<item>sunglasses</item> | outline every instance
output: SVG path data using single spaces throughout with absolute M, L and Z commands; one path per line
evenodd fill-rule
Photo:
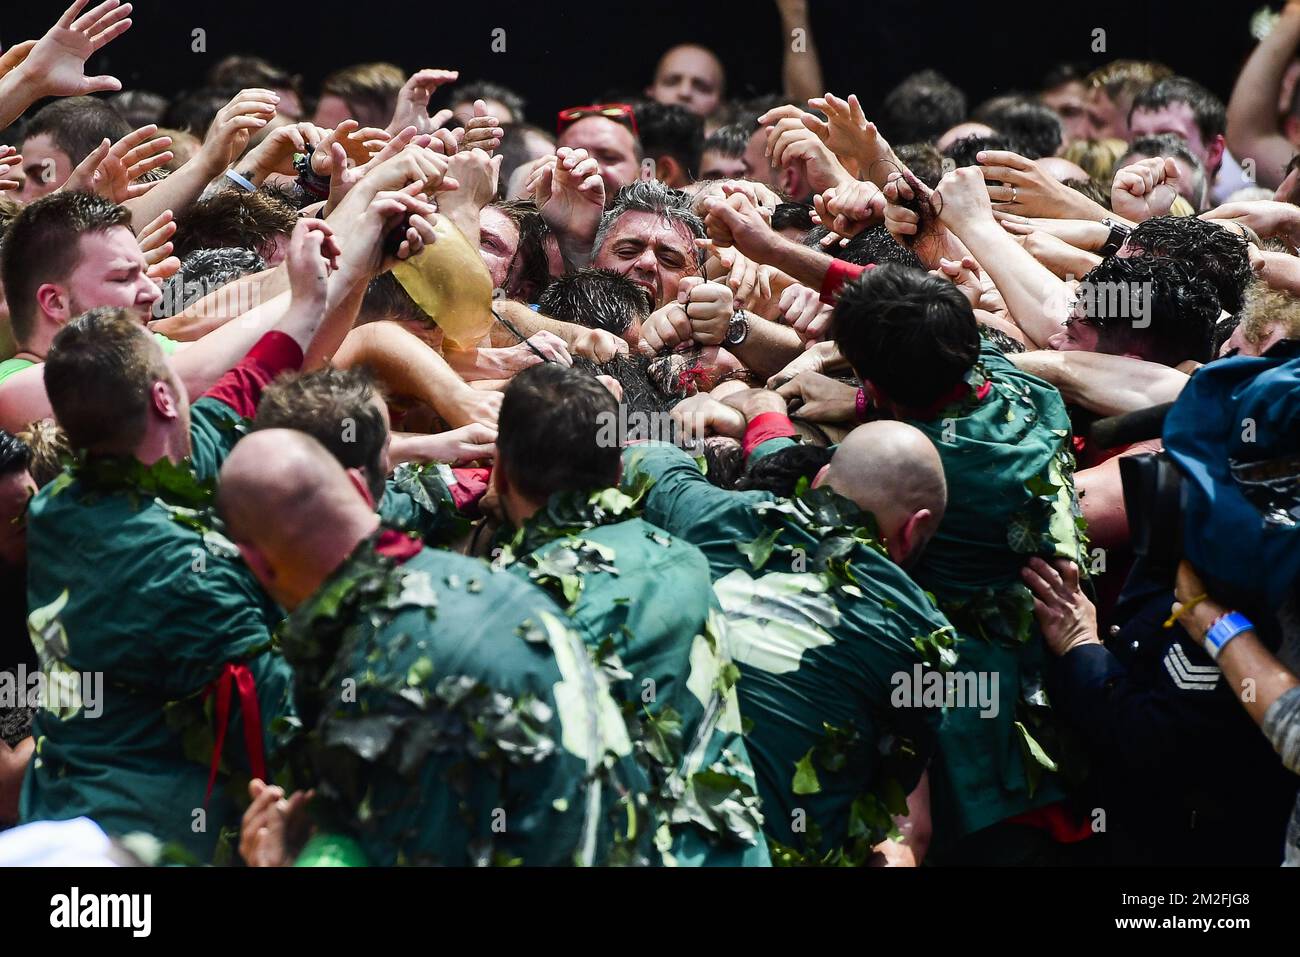
M 584 118 L 595 116 L 605 117 L 628 127 L 634 135 L 640 137 L 633 108 L 631 105 L 623 103 L 613 103 L 568 108 L 558 112 L 557 135 L 561 135 L 570 126 Z

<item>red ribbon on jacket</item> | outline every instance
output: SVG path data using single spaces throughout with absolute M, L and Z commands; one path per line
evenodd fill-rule
M 209 685 L 205 697 L 216 692 L 215 715 L 215 740 L 204 806 L 206 807 L 216 781 L 229 722 L 232 690 L 237 687 L 244 726 L 245 743 L 253 777 L 267 781 L 259 703 L 256 694 L 254 676 L 246 664 L 225 663 L 220 676 Z

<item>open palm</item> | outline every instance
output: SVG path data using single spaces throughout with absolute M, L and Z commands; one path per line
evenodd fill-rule
M 121 82 L 111 76 L 86 76 L 84 72 L 86 61 L 111 41 L 126 32 L 133 25 L 129 17 L 132 7 L 117 0 L 106 0 L 83 15 L 78 16 L 90 0 L 77 0 L 65 12 L 58 22 L 39 40 L 28 55 L 24 68 L 40 82 L 46 95 L 73 96 L 121 89 Z

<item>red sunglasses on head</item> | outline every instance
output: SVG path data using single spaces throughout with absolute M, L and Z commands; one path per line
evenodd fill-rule
M 582 119 L 594 116 L 605 117 L 628 127 L 639 138 L 639 133 L 633 107 L 625 103 L 613 103 L 567 108 L 558 113 L 557 136 L 562 134 L 570 126 Z

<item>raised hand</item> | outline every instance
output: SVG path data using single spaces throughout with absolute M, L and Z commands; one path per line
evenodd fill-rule
M 136 181 L 141 176 L 170 162 L 174 155 L 169 149 L 173 141 L 168 136 L 154 137 L 159 127 L 151 124 L 134 131 L 114 144 L 106 139 L 75 168 L 62 188 L 66 191 L 91 191 L 119 204 L 142 195 L 157 185 L 154 181 L 141 183 Z
M 741 190 L 724 185 L 724 198 L 710 198 L 703 203 L 704 221 L 708 235 L 718 247 L 734 246 L 745 257 L 760 263 L 767 263 L 780 237 L 775 233 L 754 204 Z
M 785 105 L 766 112 L 759 119 L 760 124 L 769 126 L 765 153 L 775 165 L 785 168 L 802 161 L 807 180 L 815 192 L 821 193 L 853 178 L 835 155 L 817 135 L 803 124 L 804 111 L 792 105 Z
M 431 133 L 449 121 L 452 116 L 451 110 L 444 110 L 432 117 L 428 114 L 428 107 L 432 94 L 443 85 L 457 81 L 459 75 L 458 71 L 438 69 L 422 69 L 408 78 L 398 96 L 393 116 L 387 128 L 388 133 L 395 135 L 408 126 L 414 126 L 418 133 Z
M 178 272 L 181 267 L 180 259 L 172 255 L 174 246 L 171 241 L 177 230 L 172 211 L 166 210 L 139 231 L 137 240 L 146 261 L 148 275 L 156 281 L 163 280 Z
M 45 96 L 76 96 L 105 91 L 118 91 L 123 87 L 118 79 L 110 75 L 88 76 L 84 72 L 87 59 L 131 28 L 132 5 L 115 0 L 106 0 L 82 15 L 89 0 L 75 0 L 50 30 L 29 49 L 24 60 L 16 68 L 39 98 Z
M 739 440 L 744 436 L 747 425 L 745 415 L 737 409 L 723 403 L 704 391 L 684 398 L 671 409 L 671 417 L 678 425 L 684 439 L 688 441 L 696 441 L 712 435 L 728 436 Z
M 330 194 L 326 206 L 326 213 L 331 212 L 343 199 L 351 189 L 374 170 L 400 154 L 409 146 L 425 148 L 430 145 L 431 137 L 427 134 L 418 134 L 414 127 L 407 127 L 391 138 L 365 164 L 349 167 L 347 149 L 339 142 L 329 143 L 330 165 Z
M 857 161 L 858 173 L 879 186 L 883 186 L 891 173 L 897 171 L 901 165 L 887 141 L 879 133 L 875 125 L 867 119 L 855 94 L 851 94 L 846 101 L 828 92 L 824 96 L 808 100 L 808 105 L 825 113 L 828 119 L 824 121 L 809 113 L 803 113 L 801 120 L 806 127 L 817 135 L 830 150 L 843 159 Z
M 1068 560 L 1056 559 L 1050 563 L 1035 556 L 1022 571 L 1022 579 L 1033 594 L 1035 615 L 1048 648 L 1056 655 L 1062 656 L 1080 645 L 1100 643 L 1097 633 L 1096 609 L 1080 589 L 1078 567 Z
M 832 331 L 832 317 L 833 309 L 821 300 L 820 291 L 796 284 L 790 286 L 783 292 L 779 301 L 779 312 L 784 318 L 785 323 L 793 328 L 805 342 L 805 349 L 813 346 Z
M 726 337 L 728 326 L 734 311 L 734 297 L 731 288 L 726 284 L 708 281 L 696 276 L 689 276 L 682 279 L 678 288 L 677 303 L 684 308 L 691 327 L 690 338 L 701 345 L 710 346 L 720 345 Z
M 1010 151 L 1000 150 L 985 150 L 977 154 L 978 167 L 987 182 L 989 196 L 999 210 L 1028 217 L 1076 218 L 1084 219 L 1103 218 L 1107 212 L 1075 190 L 1061 183 L 1047 173 L 1034 161 Z
M 852 237 L 883 217 L 886 200 L 881 190 L 872 183 L 849 179 L 814 196 L 814 207 L 824 226 L 835 236 Z
M 261 129 L 275 118 L 279 96 L 270 90 L 251 88 L 240 92 L 224 107 L 219 111 L 208 130 L 198 157 L 218 175 L 229 167 L 245 150 L 253 132 Z
M 605 330 L 592 328 L 574 336 L 567 345 L 571 356 L 580 356 L 598 364 L 602 364 L 613 360 L 618 354 L 628 355 L 629 346 L 627 341 Z
M 1116 173 L 1111 190 L 1112 209 L 1116 214 L 1134 222 L 1140 223 L 1150 218 L 1167 215 L 1179 193 L 1180 175 L 1176 161 L 1171 157 L 1158 157 L 1142 160 L 1121 169 Z
M 497 118 L 488 114 L 488 109 L 485 100 L 479 99 L 474 102 L 474 116 L 466 122 L 459 144 L 461 150 L 481 149 L 490 154 L 498 148 L 505 131 Z
M 774 391 L 788 402 L 790 413 L 797 412 L 803 418 L 823 423 L 855 422 L 857 406 L 857 387 L 817 372 L 803 371 L 783 383 Z
M 339 265 L 340 250 L 331 227 L 322 220 L 303 218 L 298 221 L 291 236 L 285 263 L 290 286 L 292 305 L 297 308 L 324 307 L 327 297 L 329 276 Z
M 21 173 L 23 166 L 23 156 L 12 146 L 0 146 L 0 192 L 20 189 L 22 184 Z
M 447 174 L 457 182 L 459 188 L 447 196 L 445 203 L 454 206 L 472 207 L 476 213 L 495 199 L 498 191 L 499 175 L 502 156 L 491 156 L 483 150 L 475 148 L 461 151 L 447 160 Z
M 932 202 L 940 221 L 959 235 L 967 227 L 985 222 L 994 223 L 989 191 L 980 170 L 974 167 L 963 167 L 947 173 L 935 188 Z
M 272 131 L 239 162 L 240 173 L 258 185 L 273 173 L 291 177 L 296 175 L 292 157 L 297 153 L 305 153 L 309 147 L 320 150 L 329 131 L 308 122 L 300 122 L 279 127 Z M 355 121 L 346 121 L 353 124 L 355 129 Z M 324 151 L 328 158 L 328 149 Z
M 555 229 L 593 235 L 603 213 L 605 201 L 605 190 L 598 163 L 585 150 L 559 147 L 553 161 L 539 166 L 529 179 L 527 186 L 547 222 Z

